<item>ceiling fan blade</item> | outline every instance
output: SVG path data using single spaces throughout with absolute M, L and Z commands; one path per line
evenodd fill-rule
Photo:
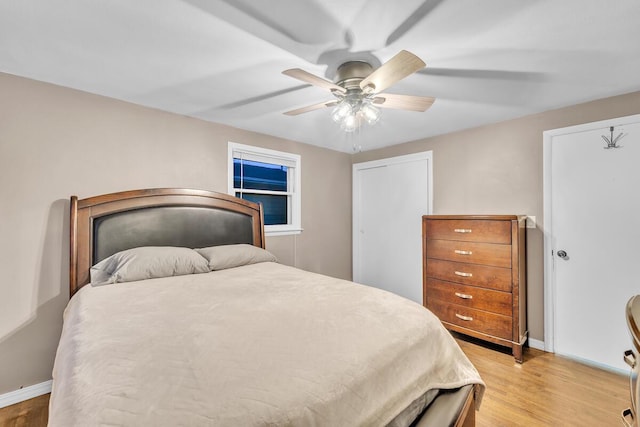
M 319 109 L 326 107 L 330 107 L 336 105 L 339 101 L 333 100 L 331 101 L 327 101 L 320 103 L 300 108 L 282 113 L 286 115 L 293 116 L 301 114 Z
M 311 63 L 318 63 L 318 57 L 330 46 L 349 47 L 349 41 L 343 25 L 328 8 L 315 2 L 302 2 L 298 0 L 273 0 L 269 2 L 259 2 L 251 0 L 182 0 L 185 2 L 209 14 L 232 25 L 238 29 L 263 40 Z M 313 25 L 309 25 L 307 20 L 298 18 L 301 16 L 313 16 Z
M 425 0 L 415 11 L 390 34 L 386 41 L 385 46 L 388 46 L 396 41 L 403 36 L 409 31 L 418 23 L 440 5 L 443 0 Z
M 379 92 L 387 88 L 402 79 L 412 74 L 425 67 L 426 65 L 419 57 L 405 50 L 402 50 L 392 58 L 374 71 L 360 83 L 360 88 L 366 92 Z
M 323 88 L 337 91 L 343 93 L 347 91 L 345 89 L 329 81 L 303 70 L 298 68 L 284 70 L 282 73 L 286 75 L 313 85 Z
M 547 77 L 545 73 L 532 71 L 517 71 L 503 70 L 481 69 L 466 69 L 450 68 L 430 67 L 416 72 L 421 75 L 467 78 L 503 80 L 524 81 L 544 81 Z
M 423 112 L 427 110 L 435 102 L 435 98 L 431 97 L 427 97 L 404 95 L 382 93 L 375 96 L 373 103 L 377 106 L 385 108 L 399 109 L 412 111 Z
M 283 89 L 260 95 L 236 101 L 218 106 L 217 108 L 222 109 L 231 109 L 241 107 L 258 102 L 300 90 L 309 87 L 308 85 L 300 85 L 294 87 Z

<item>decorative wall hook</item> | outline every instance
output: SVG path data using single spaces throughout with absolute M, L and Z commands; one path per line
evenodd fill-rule
M 613 134 L 614 130 L 614 126 L 610 126 L 610 137 L 604 136 L 606 135 L 601 135 L 604 140 L 607 144 L 607 146 L 602 148 L 607 149 L 618 148 L 622 148 L 622 146 L 618 146 L 617 143 L 620 139 L 624 137 L 626 134 L 622 133 L 618 134 L 614 139 Z

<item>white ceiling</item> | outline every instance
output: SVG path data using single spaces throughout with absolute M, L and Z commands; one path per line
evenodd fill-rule
M 640 90 L 640 0 L 261 0 L 0 0 L 0 71 L 52 83 L 231 126 L 348 152 L 357 144 L 367 150 L 441 134 L 596 99 Z M 332 99 L 331 93 L 280 74 L 282 70 L 297 67 L 332 80 L 337 65 L 351 59 L 365 59 L 378 66 L 404 48 L 425 60 L 427 68 L 397 83 L 385 92 L 437 97 L 435 105 L 424 113 L 384 109 L 381 121 L 374 126 L 365 125 L 360 132 L 345 134 L 330 118 L 330 108 L 291 117 L 281 114 L 288 110 Z

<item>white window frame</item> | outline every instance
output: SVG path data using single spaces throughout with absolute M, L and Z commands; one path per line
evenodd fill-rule
M 301 157 L 300 155 L 252 146 L 232 142 L 228 142 L 228 194 L 235 196 L 236 192 L 242 192 L 256 194 L 276 194 L 280 195 L 285 194 L 290 198 L 288 205 L 289 210 L 288 215 L 288 224 L 269 225 L 265 225 L 265 235 L 270 236 L 279 235 L 298 234 L 302 231 L 301 222 Z M 258 190 L 243 190 L 234 188 L 234 166 L 233 161 L 234 157 L 248 159 L 266 163 L 279 164 L 287 166 L 289 174 L 287 178 L 288 188 L 286 194 L 280 191 Z

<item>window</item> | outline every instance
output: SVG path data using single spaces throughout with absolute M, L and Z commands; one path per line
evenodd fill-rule
M 300 164 L 302 159 L 298 155 L 229 142 L 229 178 L 229 194 L 249 201 L 262 203 L 263 209 L 266 235 L 274 235 L 299 233 L 301 229 Z

